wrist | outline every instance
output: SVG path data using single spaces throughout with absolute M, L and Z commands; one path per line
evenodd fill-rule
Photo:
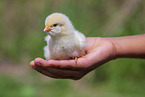
M 110 44 L 111 48 L 110 52 L 109 50 L 110 56 L 111 59 L 115 59 L 118 58 L 119 53 L 120 49 L 120 46 L 116 40 L 116 38 L 112 37 L 104 37 L 106 38 L 101 38 Z
M 113 59 L 120 58 L 123 54 L 122 50 L 124 46 L 124 44 L 123 46 L 121 42 L 120 44 L 120 37 L 109 37 L 105 38 L 102 39 L 104 39 L 111 43 L 112 45 L 112 55 Z

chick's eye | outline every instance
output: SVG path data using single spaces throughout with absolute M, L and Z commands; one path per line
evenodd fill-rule
M 59 24 L 55 24 L 53 26 L 55 27 Z

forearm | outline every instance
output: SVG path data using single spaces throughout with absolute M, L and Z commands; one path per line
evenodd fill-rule
M 116 49 L 116 56 L 117 58 L 120 57 L 136 58 L 145 58 L 145 34 L 141 34 L 143 35 L 139 35 L 129 36 L 121 37 L 107 38 L 115 45 Z

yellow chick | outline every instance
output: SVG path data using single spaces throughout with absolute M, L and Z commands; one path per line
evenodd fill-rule
M 48 34 L 45 38 L 45 39 L 47 42 L 47 46 L 44 47 L 44 55 L 47 61 L 48 60 L 52 59 L 57 60 L 63 60 L 73 58 L 77 61 L 77 58 L 85 55 L 86 54 L 85 51 L 87 44 L 86 38 L 83 34 L 76 30 L 74 28 L 71 22 L 67 16 L 61 13 L 54 13 L 48 16 L 47 17 L 45 21 L 45 25 L 44 32 L 46 32 Z

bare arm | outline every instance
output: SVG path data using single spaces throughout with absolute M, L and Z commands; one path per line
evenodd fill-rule
M 109 39 L 107 40 L 111 41 L 115 44 L 116 48 L 116 57 L 119 58 L 124 57 L 128 58 L 126 57 L 131 58 L 145 58 L 145 34 L 140 35 L 128 36 L 123 37 L 107 38 L 105 39 Z

